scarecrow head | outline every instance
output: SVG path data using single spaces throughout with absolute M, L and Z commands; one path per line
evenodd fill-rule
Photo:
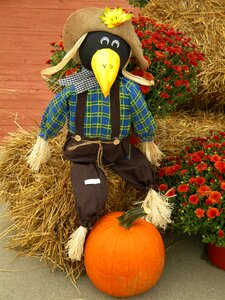
M 51 75 L 62 69 L 70 59 L 74 59 L 76 63 L 80 63 L 87 69 L 92 70 L 100 86 L 104 96 L 108 96 L 110 89 L 119 73 L 143 85 L 152 85 L 153 81 L 148 81 L 141 77 L 135 76 L 125 70 L 128 65 L 131 55 L 135 57 L 141 69 L 146 69 L 148 64 L 143 55 L 141 44 L 136 34 L 133 26 L 131 22 L 132 15 L 127 13 L 121 8 L 110 9 L 94 8 L 85 8 L 76 11 L 68 18 L 64 27 L 63 38 L 64 48 L 67 53 L 63 60 L 56 66 L 42 71 L 42 76 Z

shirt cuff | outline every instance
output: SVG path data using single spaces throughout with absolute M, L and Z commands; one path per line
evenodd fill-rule
M 45 133 L 41 132 L 39 134 L 40 137 L 47 141 L 48 139 L 48 137 Z
M 141 142 L 152 142 L 154 139 L 154 135 L 150 136 L 142 136 L 141 138 Z

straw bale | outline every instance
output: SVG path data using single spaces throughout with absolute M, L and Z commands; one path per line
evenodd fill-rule
M 8 204 L 8 211 L 5 216 L 12 220 L 8 230 L 1 235 L 11 234 L 8 244 L 8 248 L 17 250 L 19 254 L 38 257 L 50 263 L 52 269 L 59 268 L 69 274 L 73 281 L 77 278 L 84 269 L 83 262 L 71 262 L 68 258 L 65 252 L 64 246 L 73 230 L 77 228 L 77 215 L 74 209 L 74 201 L 70 177 L 70 163 L 62 158 L 62 148 L 65 137 L 64 132 L 50 142 L 52 156 L 48 163 L 42 166 L 39 173 L 33 173 L 28 166 L 25 159 L 36 139 L 37 131 L 30 132 L 22 131 L 10 135 L 0 149 L 0 200 Z M 132 207 L 133 203 L 140 200 L 143 196 L 143 192 L 139 191 L 122 179 L 110 169 L 106 167 L 108 191 L 109 196 L 105 208 L 101 213 L 102 214 L 112 211 L 120 211 L 127 210 Z
M 190 107 L 199 108 L 205 108 L 220 111 L 225 109 L 225 9 L 224 0 L 175 0 L 171 1 L 165 0 L 151 0 L 142 12 L 144 15 L 155 19 L 159 22 L 168 23 L 178 30 L 183 31 L 186 35 L 191 37 L 193 42 L 198 46 L 198 49 L 206 55 L 206 60 L 202 67 L 202 71 L 201 75 L 202 83 L 199 90 L 199 96 L 195 97 L 190 103 Z
M 65 131 L 50 142 L 52 156 L 48 163 L 42 166 L 39 173 L 33 173 L 27 165 L 25 159 L 36 139 L 37 131 L 26 132 L 21 130 L 9 135 L 0 149 L 0 200 L 8 204 L 6 219 L 10 223 L 7 229 L 0 236 L 10 234 L 8 241 L 8 248 L 17 250 L 18 254 L 37 257 L 49 263 L 52 270 L 59 268 L 65 272 L 74 282 L 84 270 L 84 262 L 71 262 L 65 252 L 64 246 L 72 231 L 77 228 L 77 215 L 74 209 L 74 201 L 70 178 L 70 163 L 62 158 L 62 149 L 65 138 Z M 225 116 L 221 114 L 207 114 L 201 111 L 193 115 L 186 112 L 174 113 L 165 119 L 157 119 L 158 127 L 156 137 L 156 141 L 162 151 L 167 155 L 175 155 L 195 136 L 202 136 L 210 129 L 225 130 Z M 104 214 L 111 211 L 126 210 L 132 207 L 134 202 L 143 199 L 144 194 L 122 179 L 110 169 L 106 167 L 108 190 L 109 194 L 105 208 L 100 214 Z
M 163 152 L 165 156 L 171 156 L 179 154 L 192 139 L 199 136 L 204 137 L 211 130 L 218 130 L 225 131 L 225 115 L 217 113 L 207 113 L 203 111 L 196 111 L 195 113 L 191 113 L 186 111 L 178 111 L 165 118 L 157 119 L 158 127 L 156 133 L 156 141 L 159 147 Z

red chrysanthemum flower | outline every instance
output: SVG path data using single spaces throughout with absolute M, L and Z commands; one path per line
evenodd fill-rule
M 144 94 L 145 94 L 149 93 L 150 89 L 149 86 L 146 86 L 140 85 L 141 92 Z
M 210 160 L 211 158 L 211 156 L 209 155 L 205 155 L 204 160 Z
M 220 173 L 225 173 L 225 162 L 221 161 L 217 161 L 217 163 L 216 161 L 214 165 L 216 169 L 220 171 Z
M 165 176 L 166 174 L 166 168 L 161 168 L 159 171 L 158 175 L 161 177 Z
M 204 151 L 200 150 L 196 152 L 194 152 L 202 158 L 204 157 L 205 153 Z
M 187 173 L 189 171 L 186 169 L 182 170 L 181 169 L 180 174 L 181 176 Z
M 168 189 L 168 185 L 166 184 L 160 184 L 159 186 L 159 190 L 162 191 L 164 191 Z
M 169 190 L 168 190 L 165 195 L 168 197 L 174 197 L 175 195 L 175 189 L 173 188 Z
M 177 79 L 177 80 L 174 81 L 174 85 L 177 87 L 181 86 L 182 85 L 182 81 Z
M 148 80 L 150 80 L 148 81 L 154 80 L 154 76 L 150 73 L 148 72 L 144 72 L 143 77 Z
M 205 145 L 202 147 L 205 149 L 210 149 L 214 146 L 212 145 L 214 144 L 210 143 Z
M 212 206 L 214 204 L 212 199 L 208 198 L 207 198 L 205 202 L 206 205 L 208 206 Z
M 205 178 L 201 177 L 196 177 L 195 179 L 195 183 L 199 185 L 203 185 L 206 181 Z
M 218 237 L 223 238 L 225 236 L 224 231 L 220 229 L 218 232 Z
M 178 164 L 176 164 L 172 166 L 173 171 L 176 172 L 179 170 L 180 170 L 181 166 Z
M 221 132 L 220 130 L 219 134 L 223 137 L 225 137 L 225 132 Z
M 161 59 L 165 59 L 166 57 L 165 53 L 164 53 L 160 51 L 154 51 L 155 55 L 156 58 L 160 60 Z
M 59 47 L 63 47 L 63 41 L 61 39 L 58 44 Z
M 197 193 L 201 196 L 205 196 L 209 195 L 211 191 L 210 187 L 206 186 L 208 185 L 202 185 L 204 186 L 200 186 L 197 191 Z
M 66 76 L 68 76 L 75 73 L 76 71 L 77 70 L 70 68 L 72 69 L 68 69 L 66 72 Z
M 196 166 L 197 171 L 200 172 L 201 172 L 207 169 L 207 164 L 205 163 L 200 163 L 200 164 Z
M 220 188 L 223 190 L 225 190 L 225 181 L 222 181 L 220 185 Z
M 213 139 L 217 141 L 221 140 L 219 139 L 221 138 L 217 135 L 213 136 Z
M 168 166 L 170 167 L 166 167 L 165 171 L 165 175 L 170 176 L 175 175 L 173 174 L 177 171 L 174 171 L 173 166 Z
M 178 192 L 183 193 L 187 192 L 189 190 L 189 186 L 186 184 L 182 184 L 177 187 Z
M 173 69 L 178 72 L 182 71 L 182 67 L 178 65 L 173 65 Z
M 213 154 L 215 155 L 212 155 L 210 159 L 212 162 L 216 162 L 221 161 L 221 157 L 217 154 Z
M 165 92 L 162 92 L 160 95 L 161 97 L 166 99 L 170 98 L 169 94 Z
M 207 212 L 207 216 L 210 218 L 214 218 L 221 215 L 220 214 L 220 213 L 218 209 L 216 208 L 211 208 L 213 207 L 209 208 Z
M 190 195 L 188 201 L 192 204 L 198 204 L 199 200 L 198 196 L 196 195 Z
M 195 182 L 196 178 L 192 177 L 189 179 L 189 184 L 195 184 Z
M 199 208 L 198 207 L 195 211 L 196 216 L 199 218 L 200 218 L 204 217 L 205 211 L 203 209 Z
M 206 205 L 208 205 L 208 206 L 216 204 L 216 203 L 220 203 L 221 201 L 222 196 L 220 192 L 216 191 L 212 191 L 210 194 L 209 198 L 205 201 Z
M 218 203 L 222 198 L 222 196 L 220 192 L 218 191 L 213 191 L 211 192 L 209 197 L 214 200 L 214 201 Z
M 201 156 L 196 153 L 192 154 L 191 153 L 191 158 L 193 162 L 201 162 L 202 160 Z

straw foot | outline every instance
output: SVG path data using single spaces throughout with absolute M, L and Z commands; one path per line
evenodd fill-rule
M 68 242 L 67 241 L 66 249 L 68 253 L 69 258 L 73 261 L 79 261 L 81 260 L 84 249 L 84 244 L 86 236 L 88 230 L 86 227 L 80 226 L 77 230 L 72 233 Z
M 159 227 L 165 230 L 167 226 L 168 223 L 171 223 L 171 218 L 172 206 L 168 201 L 168 197 L 165 196 L 156 192 L 155 190 L 151 189 L 150 189 L 142 205 L 142 206 L 147 216 L 144 218 L 151 223 L 156 227 Z

